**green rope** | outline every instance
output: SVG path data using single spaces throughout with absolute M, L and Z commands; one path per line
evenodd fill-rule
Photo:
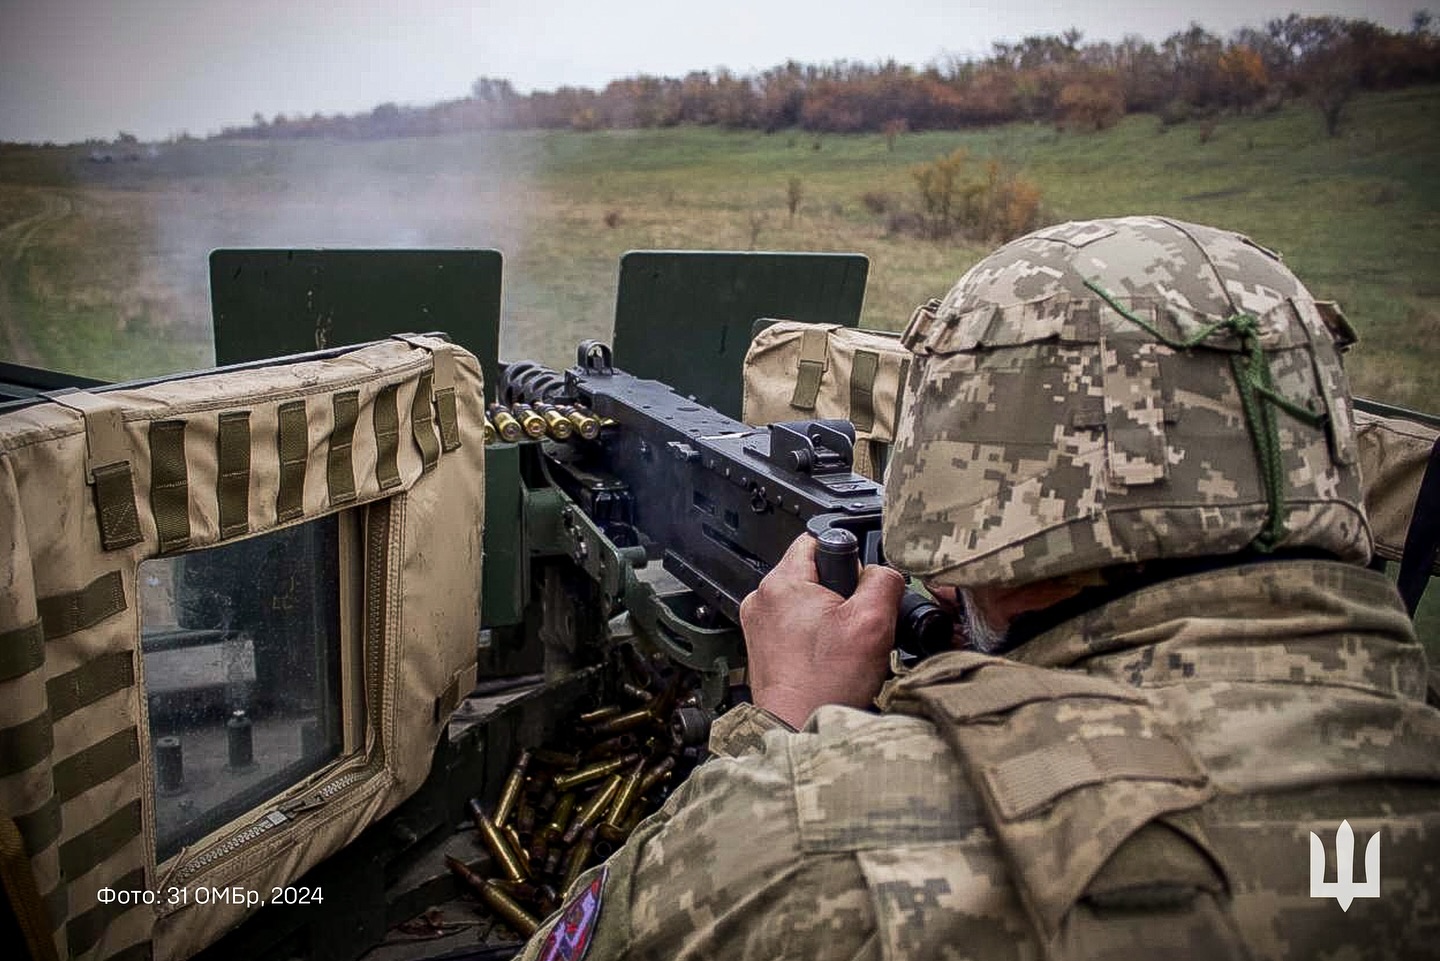
M 1121 316 L 1144 330 L 1165 346 L 1180 351 L 1211 346 L 1205 343 L 1215 332 L 1223 330 L 1233 333 L 1240 340 L 1241 352 L 1231 355 L 1230 364 L 1236 382 L 1247 427 L 1253 442 L 1267 500 L 1266 524 L 1252 542 L 1253 547 L 1263 553 L 1270 553 L 1286 537 L 1283 510 L 1285 480 L 1278 429 L 1274 409 L 1278 408 L 1306 425 L 1319 429 L 1327 419 L 1291 401 L 1276 392 L 1268 359 L 1260 344 L 1258 319 L 1249 313 L 1238 312 L 1223 320 L 1208 324 L 1183 341 L 1172 338 L 1122 305 L 1095 281 L 1085 280 L 1084 284 Z

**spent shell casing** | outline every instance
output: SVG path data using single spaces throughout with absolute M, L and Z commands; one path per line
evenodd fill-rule
M 487 415 L 483 420 L 483 444 L 487 446 L 495 443 L 498 435 L 493 423 Z
M 620 647 L 621 655 L 627 668 L 641 687 L 648 689 L 654 687 L 659 680 L 652 663 L 631 644 L 625 644 Z
M 644 772 L 643 761 L 636 763 L 630 771 L 623 776 L 621 783 L 604 817 L 604 824 L 615 830 L 619 829 L 628 813 L 630 807 L 639 796 L 638 789 Z
M 482 901 L 498 916 L 523 936 L 527 938 L 534 934 L 539 928 L 539 921 L 527 911 L 497 884 L 487 880 L 479 890 Z
M 600 421 L 593 414 L 571 405 L 557 405 L 557 412 L 569 420 L 581 437 L 588 440 L 596 438 L 600 432 Z
M 529 852 L 522 843 L 518 833 L 513 825 L 503 825 L 500 829 L 509 843 L 511 849 L 518 857 L 527 875 L 533 876 L 534 871 L 532 859 Z
M 563 836 L 563 841 L 568 844 L 574 844 L 584 831 L 596 824 L 605 810 L 610 806 L 624 779 L 621 774 L 613 774 L 605 782 L 577 812 L 571 824 Z
M 569 774 L 557 776 L 554 780 L 555 787 L 559 790 L 570 790 L 582 784 L 607 777 L 631 765 L 641 756 L 637 752 L 598 762 L 579 769 Z
M 597 736 L 613 736 L 642 727 L 648 724 L 658 723 L 658 718 L 649 705 L 645 707 L 607 717 L 594 723 L 590 728 L 590 733 Z
M 522 750 L 505 782 L 499 799 L 496 804 L 493 820 L 500 826 L 508 823 L 521 794 L 529 764 L 532 756 L 530 750 Z
M 516 442 L 523 436 L 524 431 L 519 421 L 508 411 L 497 403 L 491 403 L 487 409 L 490 420 L 500 438 L 507 442 Z
M 581 724 L 589 725 L 621 713 L 623 709 L 618 705 L 607 705 L 580 714 L 578 719 Z
M 642 704 L 647 704 L 654 700 L 654 695 L 644 687 L 628 682 L 622 682 L 621 687 L 622 692 L 628 697 Z
M 540 748 L 532 751 L 532 758 L 535 763 L 548 767 L 560 769 L 567 769 L 576 767 L 580 762 L 580 754 L 572 752 L 565 752 L 552 749 Z
M 559 441 L 568 440 L 575 431 L 575 427 L 552 405 L 546 404 L 535 404 L 533 410 L 546 420 L 547 432 L 552 439 Z
M 582 760 L 587 763 L 629 752 L 635 749 L 639 743 L 635 735 L 626 733 L 600 742 L 585 750 L 582 755 Z
M 674 757 L 666 756 L 644 773 L 636 792 L 642 796 L 649 793 L 654 787 L 671 776 L 676 764 Z
M 560 869 L 563 860 L 566 854 L 566 850 L 557 844 L 549 849 L 544 862 L 543 875 L 549 877 L 554 877 Z
M 534 806 L 526 799 L 522 799 L 517 808 L 515 819 L 515 825 L 522 834 L 528 834 L 534 832 L 537 816 Z
M 552 811 L 550 818 L 542 832 L 545 837 L 552 840 L 563 836 L 569 824 L 571 816 L 578 802 L 577 794 L 568 791 L 556 804 Z
M 539 439 L 546 435 L 547 427 L 545 419 L 538 415 L 529 404 L 521 403 L 516 403 L 511 406 L 512 414 L 520 423 L 525 434 L 532 439 Z
M 473 811 L 482 842 L 506 877 L 513 880 L 521 881 L 529 879 L 529 874 L 517 854 L 511 849 L 509 840 L 483 810 Z
M 478 892 L 483 885 L 485 880 L 461 861 L 453 856 L 446 855 L 444 860 L 448 868 L 464 883 Z
M 562 894 L 568 893 L 575 881 L 585 869 L 591 858 L 596 837 L 596 833 L 593 829 L 583 833 L 579 841 L 571 848 L 566 860 L 564 876 L 562 882 Z

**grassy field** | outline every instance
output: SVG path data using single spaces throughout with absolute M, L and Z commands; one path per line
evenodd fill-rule
M 1152 116 L 1132 116 L 1104 134 L 1075 134 L 1037 125 L 900 136 L 892 151 L 880 135 L 828 136 L 687 129 L 605 132 L 506 132 L 366 143 L 188 142 L 96 163 L 89 148 L 0 148 L 0 357 L 111 379 L 162 373 L 211 363 L 206 253 L 219 246 L 498 246 L 507 257 L 501 356 L 566 363 L 578 338 L 609 337 L 619 256 L 629 248 L 854 251 L 872 259 L 864 324 L 897 329 L 924 298 L 941 295 L 987 246 L 933 242 L 889 231 L 890 213 L 874 213 L 861 198 L 882 198 L 892 210 L 916 207 L 912 168 L 964 146 L 978 165 L 995 156 L 1042 187 L 1046 221 L 1155 212 L 1239 229 L 1279 251 L 1318 296 L 1340 300 L 1363 340 L 1348 362 L 1358 394 L 1440 412 L 1440 87 L 1360 97 L 1350 106 L 1342 137 L 1326 139 L 1318 111 L 1300 104 L 1266 116 L 1225 118 L 1205 137 L 1193 123 L 1164 130 Z M 803 197 L 793 220 L 786 209 L 790 179 L 799 179 Z M 1433 635 L 1440 636 L 1439 612 L 1426 615 Z
M 916 206 L 912 167 L 964 146 L 978 164 L 996 156 L 1041 186 L 1046 220 L 1151 212 L 1234 227 L 1279 250 L 1318 295 L 1340 300 L 1363 337 L 1350 366 L 1359 393 L 1412 406 L 1440 408 L 1440 87 L 1418 88 L 1356 99 L 1341 138 L 1326 139 L 1316 110 L 1301 105 L 1260 117 L 1226 118 L 1205 142 L 1195 124 L 1163 129 L 1153 117 L 1135 115 L 1103 134 L 1060 133 L 1041 125 L 1014 125 L 975 132 L 904 134 L 890 151 L 883 138 L 684 129 L 600 132 L 506 132 L 366 143 L 193 142 L 97 164 L 86 149 L 0 149 L 0 346 L 3 355 L 107 378 L 157 373 L 210 361 L 205 254 L 216 246 L 496 246 L 507 256 L 502 356 L 565 361 L 577 337 L 609 335 L 618 257 L 629 248 L 689 248 L 859 251 L 872 259 L 864 324 L 895 329 L 924 298 L 941 294 L 986 248 L 897 235 L 861 201 L 867 193 L 885 198 L 891 208 Z M 799 179 L 803 196 L 793 221 L 785 203 L 790 178 Z

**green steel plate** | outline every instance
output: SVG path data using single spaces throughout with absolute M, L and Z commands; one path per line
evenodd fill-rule
M 223 365 L 378 340 L 396 333 L 441 331 L 480 359 L 488 393 L 498 379 L 498 338 L 501 297 L 502 255 L 498 250 L 219 249 L 210 254 L 210 277 L 216 364 Z
M 868 258 L 858 254 L 656 251 L 631 251 L 621 261 L 613 344 L 615 365 L 635 375 L 660 380 L 734 418 L 740 418 L 742 401 L 742 366 L 754 322 L 761 317 L 858 326 L 868 271 Z

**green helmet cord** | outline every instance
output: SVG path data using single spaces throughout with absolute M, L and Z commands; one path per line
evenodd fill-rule
M 1266 524 L 1250 544 L 1263 554 L 1273 551 L 1287 533 L 1282 512 L 1284 493 L 1284 476 L 1277 425 L 1271 404 L 1310 427 L 1318 429 L 1325 424 L 1329 414 L 1317 414 L 1290 401 L 1275 391 L 1268 360 L 1260 344 L 1258 319 L 1249 313 L 1238 312 L 1223 320 L 1209 324 L 1184 340 L 1173 339 L 1122 305 L 1095 281 L 1085 280 L 1084 284 L 1121 316 L 1143 329 L 1165 346 L 1178 351 L 1208 347 L 1205 341 L 1218 331 L 1229 331 L 1239 339 L 1242 352 L 1231 354 L 1230 365 L 1236 381 L 1247 426 L 1252 438 L 1266 493 L 1268 512 Z

